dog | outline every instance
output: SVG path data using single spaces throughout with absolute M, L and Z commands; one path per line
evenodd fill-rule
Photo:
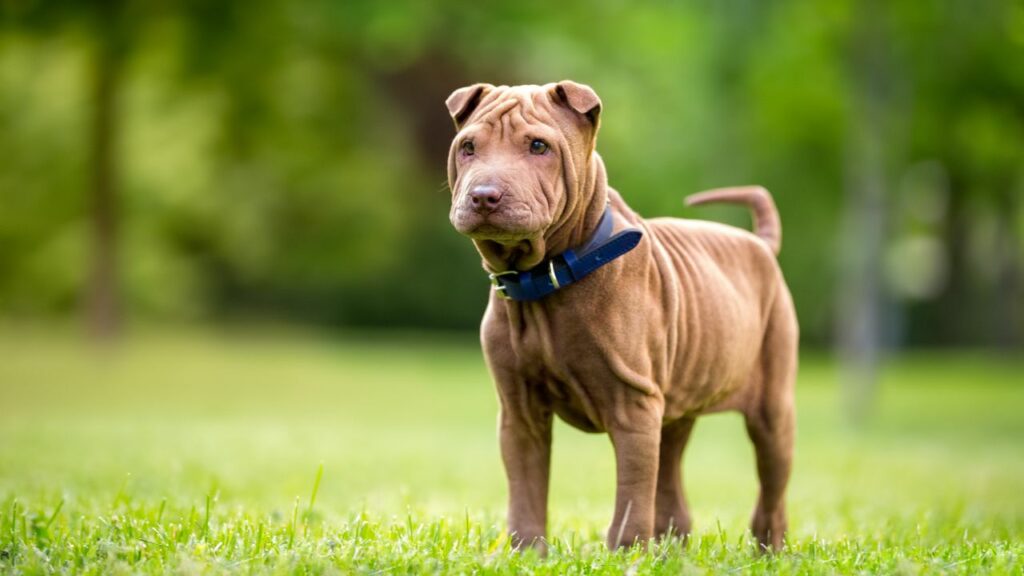
M 452 195 L 450 220 L 456 231 L 472 239 L 493 286 L 480 331 L 483 351 L 498 392 L 500 449 L 508 480 L 508 529 L 515 548 L 533 547 L 545 554 L 552 423 L 555 414 L 579 430 L 608 433 L 615 450 L 617 486 L 613 519 L 606 535 L 609 548 L 646 544 L 652 537 L 690 534 L 691 520 L 682 486 L 681 458 L 697 416 L 729 410 L 741 412 L 754 447 L 761 491 L 752 517 L 752 532 L 763 549 L 781 549 L 787 527 L 785 492 L 791 469 L 795 423 L 794 389 L 798 360 L 798 325 L 792 299 L 776 259 L 781 243 L 781 224 L 771 195 L 759 186 L 711 190 L 686 199 L 689 205 L 720 201 L 747 204 L 753 211 L 755 232 L 706 221 L 669 218 L 641 219 L 607 183 L 605 165 L 595 149 L 602 108 L 598 95 L 587 85 L 564 81 L 540 86 L 498 86 L 478 84 L 455 90 L 445 102 L 457 130 L 448 155 L 448 180 Z

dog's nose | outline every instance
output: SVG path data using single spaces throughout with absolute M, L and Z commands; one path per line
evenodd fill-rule
M 478 211 L 492 211 L 498 206 L 503 195 L 503 191 L 496 186 L 492 185 L 477 185 L 472 188 L 468 195 L 474 209 Z

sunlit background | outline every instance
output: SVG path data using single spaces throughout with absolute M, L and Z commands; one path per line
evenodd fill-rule
M 296 494 L 307 495 L 321 461 L 325 470 L 319 501 L 327 518 L 357 510 L 477 513 L 498 522 L 505 491 L 494 431 L 496 404 L 475 335 L 489 291 L 477 254 L 449 225 L 445 159 L 454 130 L 443 101 L 453 90 L 471 83 L 522 84 L 572 79 L 593 86 L 604 104 L 598 145 L 613 185 L 641 215 L 716 219 L 749 228 L 749 214 L 740 208 L 683 209 L 685 195 L 721 185 L 763 184 L 775 195 L 785 234 L 780 260 L 800 315 L 805 370 L 799 382 L 801 437 L 791 503 L 797 534 L 859 535 L 875 515 L 931 519 L 998 538 L 1022 534 L 1024 501 L 1015 485 L 1024 473 L 1024 100 L 1024 4 L 1010 0 L 978 2 L 833 1 L 641 3 L 278 1 L 94 2 L 6 0 L 0 13 L 0 503 L 18 500 L 51 512 L 58 501 L 88 516 L 96 500 L 194 505 L 208 497 L 288 516 Z M 752 458 L 738 419 L 724 415 L 698 427 L 686 468 L 698 529 L 743 528 L 756 495 Z M 558 428 L 552 522 L 596 535 L 610 516 L 614 469 L 608 441 Z

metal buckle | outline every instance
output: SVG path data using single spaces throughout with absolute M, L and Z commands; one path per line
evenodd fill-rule
M 509 275 L 517 275 L 519 271 L 513 270 L 502 271 L 504 272 L 492 273 L 488 275 L 492 286 L 499 297 L 506 300 L 511 300 L 511 297 L 506 292 L 507 288 L 498 281 L 498 277 Z
M 558 281 L 554 266 L 554 259 L 549 262 L 549 278 L 555 290 L 560 289 L 560 284 Z

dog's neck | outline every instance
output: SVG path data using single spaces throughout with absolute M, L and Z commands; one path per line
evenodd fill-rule
M 567 178 L 568 184 L 576 184 L 574 193 L 567 190 L 567 202 L 562 217 L 536 238 L 525 239 L 515 244 L 505 244 L 488 240 L 474 240 L 475 245 L 483 260 L 483 267 L 491 273 L 509 270 L 529 270 L 549 258 L 570 249 L 581 246 L 595 233 L 608 201 L 607 177 L 603 161 L 595 151 L 585 164 L 581 179 Z

